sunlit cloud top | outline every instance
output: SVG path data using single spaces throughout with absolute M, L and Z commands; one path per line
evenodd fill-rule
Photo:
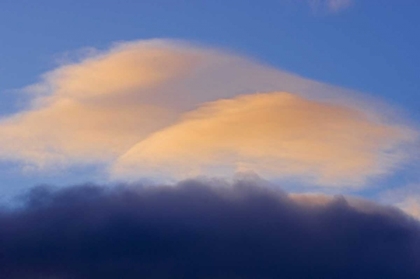
M 168 173 L 179 178 L 185 178 L 202 174 L 223 175 L 228 176 L 238 171 L 253 171 L 265 177 L 296 176 L 313 181 L 318 184 L 331 185 L 338 184 L 361 185 L 368 176 L 384 173 L 404 156 L 397 148 L 400 143 L 410 139 L 410 134 L 401 127 L 375 122 L 359 111 L 340 105 L 336 105 L 308 100 L 289 93 L 275 92 L 262 94 L 254 94 L 237 97 L 233 99 L 221 100 L 208 104 L 186 115 L 177 123 L 152 135 L 135 146 L 119 159 L 116 166 L 118 170 L 144 176 L 151 173 L 158 175 Z
M 14 161 L 39 170 L 73 165 L 100 164 L 110 170 L 111 176 L 121 179 L 138 179 L 143 177 L 166 178 L 183 178 L 200 175 L 230 176 L 237 172 L 250 171 L 269 178 L 289 177 L 325 186 L 363 186 L 368 179 L 387 174 L 409 158 L 405 148 L 416 140 L 416 132 L 401 121 L 390 118 L 391 110 L 375 100 L 367 101 L 346 90 L 300 77 L 225 51 L 188 44 L 184 42 L 161 40 L 152 40 L 117 44 L 107 51 L 96 51 L 91 55 L 73 63 L 63 65 L 44 75 L 39 83 L 26 87 L 31 99 L 28 108 L 0 120 L 0 159 Z

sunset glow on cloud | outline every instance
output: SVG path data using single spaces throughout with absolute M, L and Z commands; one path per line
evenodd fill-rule
M 104 164 L 110 168 L 112 177 L 135 179 L 143 177 L 164 178 L 186 178 L 199 175 L 231 176 L 238 172 L 254 172 L 267 178 L 298 177 L 303 181 L 309 180 L 322 186 L 362 186 L 368 178 L 388 173 L 407 157 L 402 147 L 415 141 L 416 133 L 405 124 L 389 122 L 386 110 L 379 112 L 380 105 L 368 109 L 363 100 L 347 94 L 345 90 L 299 77 L 220 50 L 194 46 L 174 41 L 152 40 L 117 44 L 107 52 L 97 52 L 74 63 L 61 66 L 44 75 L 41 82 L 26 88 L 32 98 L 29 108 L 0 120 L 0 157 L 37 168 L 64 167 L 77 164 Z
M 345 184 L 359 186 L 368 176 L 381 174 L 387 171 L 402 158 L 399 148 L 400 144 L 411 139 L 410 134 L 401 127 L 375 122 L 359 111 L 343 106 L 307 100 L 288 93 L 274 92 L 272 93 L 245 95 L 233 99 L 216 101 L 188 114 L 178 123 L 152 135 L 135 146 L 119 159 L 117 168 L 140 177 L 153 173 L 157 176 L 168 174 L 174 177 L 181 178 L 205 174 L 230 176 L 239 171 L 253 171 L 265 177 L 298 176 L 302 179 L 306 178 L 323 185 Z

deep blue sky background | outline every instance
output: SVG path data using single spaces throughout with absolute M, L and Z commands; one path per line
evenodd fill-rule
M 357 90 L 378 96 L 395 105 L 404 108 L 413 121 L 420 121 L 420 56 L 419 52 L 420 46 L 420 2 L 416 0 L 356 0 L 349 9 L 333 14 L 313 11 L 305 0 L 250 1 L 246 0 L 214 1 L 159 0 L 149 1 L 131 1 L 89 0 L 85 1 L 53 0 L 2 0 L 0 4 L 0 115 L 15 111 L 20 103 L 19 95 L 13 91 L 37 81 L 40 74 L 55 67 L 59 58 L 70 52 L 86 47 L 107 48 L 112 42 L 152 38 L 170 38 L 183 39 L 230 49 L 250 56 L 279 68 L 313 79 Z M 0 171 L 0 182 L 23 185 L 24 178 L 5 164 Z M 55 179 L 43 176 L 43 181 L 48 182 Z M 86 176 L 79 174 L 78 179 L 83 180 Z M 90 170 L 82 170 L 85 175 Z

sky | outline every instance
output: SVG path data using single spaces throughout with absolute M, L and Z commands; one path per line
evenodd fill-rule
M 183 261 L 192 253 L 205 252 L 197 261 L 197 273 L 216 278 L 229 274 L 242 278 L 292 276 L 303 278 L 309 275 L 279 269 L 252 257 L 239 258 L 232 270 L 208 273 L 215 266 L 231 261 L 205 243 L 213 241 L 234 255 L 252 254 L 252 247 L 264 246 L 257 252 L 264 257 L 278 257 L 286 267 L 292 259 L 325 277 L 345 278 L 343 274 L 373 278 L 412 278 L 420 273 L 418 251 L 420 204 L 420 79 L 419 3 L 414 0 L 281 0 L 258 3 L 254 1 L 110 1 L 15 1 L 3 0 L 0 7 L 0 201 L 3 206 L 0 216 L 0 228 L 0 242 L 20 243 L 19 236 L 28 240 L 22 244 L 0 248 L 5 273 L 11 278 L 50 276 L 58 278 L 113 278 L 122 272 L 134 277 L 160 278 L 159 269 L 185 279 L 191 276 Z M 137 236 L 152 249 L 168 245 L 180 254 L 158 251 L 146 265 L 140 248 L 129 251 Z M 59 250 L 71 237 L 75 247 L 83 247 L 93 234 L 102 240 L 88 248 Z M 394 269 L 383 269 L 392 261 L 380 252 L 397 251 L 401 256 Z M 313 239 L 319 239 L 332 252 L 321 259 L 315 259 L 319 248 Z M 79 223 L 70 217 L 90 208 L 93 212 Z M 43 247 L 50 247 L 49 253 L 63 257 L 62 263 L 43 255 Z M 81 257 L 102 268 L 97 272 L 75 259 Z M 54 239 L 38 247 L 36 234 Z M 287 246 L 287 239 L 299 242 L 299 238 L 310 239 L 300 245 Z M 106 240 L 115 236 L 123 248 L 114 247 Z M 226 220 L 237 218 L 238 226 L 226 225 Z M 42 260 L 25 259 L 25 251 Z M 144 264 L 152 269 L 136 269 L 136 262 Z M 107 256 L 103 258 L 89 254 L 88 249 Z M 343 222 L 348 225 L 341 231 L 333 228 Z M 243 239 L 240 231 L 255 228 Z M 281 243 L 269 252 L 270 241 Z M 246 216 L 261 216 L 246 224 Z M 364 275 L 355 271 L 364 262 Z M 188 215 L 189 207 L 197 211 L 196 215 Z M 105 272 L 108 261 L 116 263 Z M 203 200 L 205 205 L 189 201 Z M 250 266 L 246 273 L 241 266 Z

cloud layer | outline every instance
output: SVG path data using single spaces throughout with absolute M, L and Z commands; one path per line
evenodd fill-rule
M 12 279 L 23 278 L 128 278 L 315 278 L 416 278 L 420 276 L 420 225 L 394 208 L 372 205 L 369 212 L 347 202 L 343 197 L 331 198 L 320 203 L 308 196 L 297 201 L 296 196 L 290 198 L 286 193 L 270 190 L 258 181 L 244 180 L 231 184 L 197 181 L 186 181 L 175 186 L 151 187 L 134 185 L 115 188 L 107 188 L 88 185 L 56 190 L 45 188 L 36 188 L 23 199 L 23 204 L 17 209 L 9 209 L 0 211 L 0 273 L 6 278 Z
M 116 167 L 129 172 L 145 176 L 152 174 L 158 175 L 168 173 L 173 177 L 185 178 L 208 173 L 230 176 L 236 172 L 253 171 L 266 177 L 276 177 L 278 173 L 293 176 L 304 176 L 323 185 L 332 185 L 342 180 L 351 185 L 361 185 L 367 177 L 385 172 L 402 156 L 396 149 L 401 142 L 409 139 L 407 133 L 399 127 L 375 122 L 358 110 L 343 106 L 308 100 L 289 93 L 274 92 L 272 93 L 245 95 L 233 99 L 221 100 L 208 104 L 188 114 L 180 122 L 150 136 L 135 146 L 119 159 Z
M 112 174 L 119 178 L 139 178 L 144 176 L 177 178 L 195 175 L 231 175 L 237 171 L 254 171 L 261 175 L 310 179 L 324 185 L 362 185 L 368 178 L 389 172 L 404 159 L 406 154 L 403 148 L 415 140 L 415 132 L 401 123 L 391 122 L 386 108 L 376 101 L 368 103 L 347 94 L 345 90 L 292 75 L 227 52 L 173 41 L 153 40 L 118 44 L 107 51 L 96 52 L 71 64 L 63 65 L 43 76 L 42 81 L 25 89 L 31 97 L 29 108 L 0 120 L 0 159 L 20 162 L 27 166 L 43 168 L 84 164 L 104 164 L 112 170 Z

